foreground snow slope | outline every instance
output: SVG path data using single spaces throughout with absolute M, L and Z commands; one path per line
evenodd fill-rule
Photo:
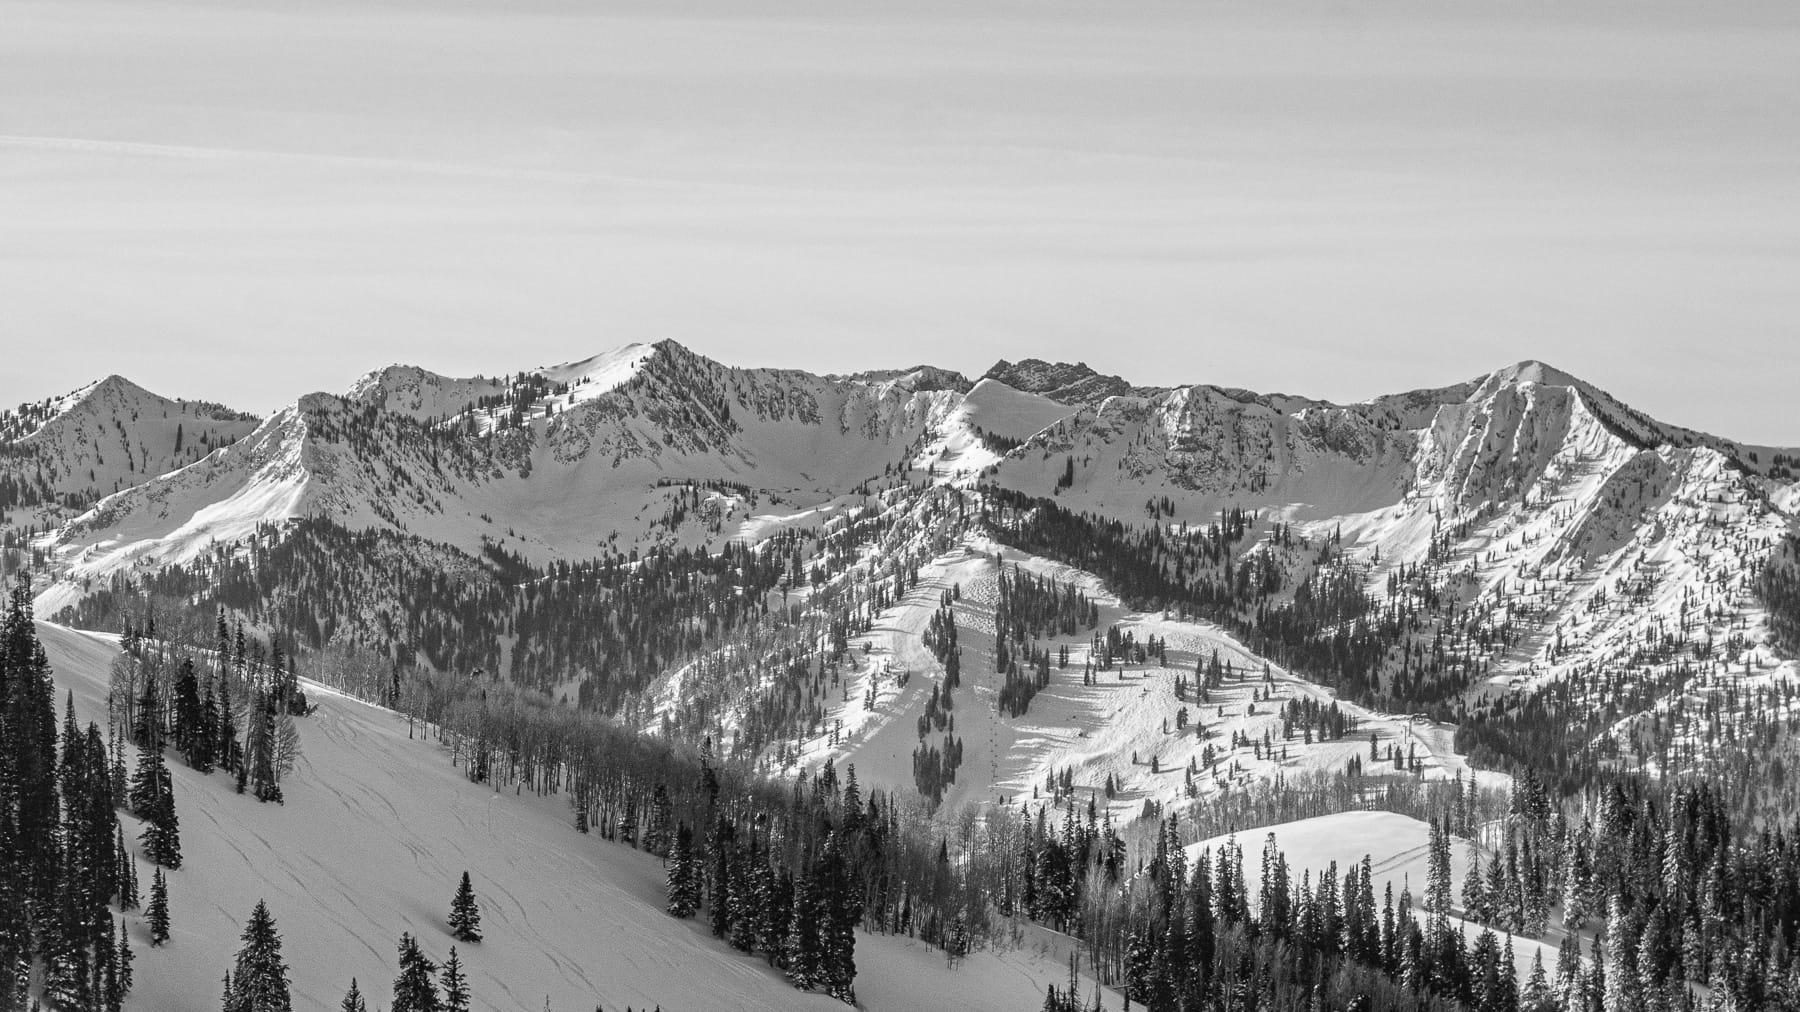
M 298 1012 L 334 1009 L 353 975 L 377 1004 L 386 1004 L 399 934 L 411 931 L 440 962 L 452 943 L 442 920 L 459 873 L 469 870 L 482 905 L 484 942 L 459 947 L 479 1009 L 574 1010 L 661 1006 L 666 1010 L 841 1008 L 836 1001 L 796 991 L 758 958 L 741 956 L 714 940 L 698 921 L 679 922 L 663 912 L 663 866 L 648 854 L 575 833 L 563 801 L 502 794 L 465 781 L 435 744 L 408 736 L 407 723 L 393 713 L 307 685 L 319 711 L 300 722 L 305 757 L 284 785 L 286 805 L 264 805 L 234 793 L 226 776 L 200 776 L 173 759 L 185 865 L 169 875 L 173 936 L 167 947 L 151 950 L 140 914 L 132 915 L 137 984 L 129 1008 L 173 1012 L 215 1008 L 220 977 L 230 965 L 244 920 L 259 897 L 266 899 L 282 931 Z M 1024 1009 L 1064 974 L 1053 939 L 1043 937 L 1043 955 L 977 953 L 948 973 L 943 955 L 909 939 L 858 937 L 858 995 L 866 1009 L 947 1008 Z M 72 690 L 81 719 L 104 720 L 108 669 L 118 650 L 113 638 L 45 624 L 38 627 L 60 692 Z M 152 869 L 139 862 L 146 890 Z

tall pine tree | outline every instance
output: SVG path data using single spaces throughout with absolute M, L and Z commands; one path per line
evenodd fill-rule
M 149 903 L 146 913 L 146 919 L 150 934 L 151 946 L 156 947 L 166 943 L 170 936 L 170 920 L 166 879 L 160 866 L 154 870 Z
M 281 939 L 274 920 L 263 901 L 259 900 L 242 934 L 242 946 L 238 952 L 233 970 L 229 975 L 222 1012 L 291 1012 L 291 1000 L 287 967 L 281 954 Z
M 456 940 L 466 943 L 477 943 L 481 941 L 479 908 L 468 872 L 464 870 L 459 885 L 453 897 L 448 922 L 452 935 Z
M 398 973 L 394 981 L 391 1012 L 443 1012 L 439 994 L 434 978 L 436 967 L 422 952 L 410 933 L 403 933 L 399 944 Z
M 459 955 L 453 945 L 442 968 L 441 980 L 443 992 L 443 1004 L 444 1012 L 470 1012 L 470 996 L 467 980 L 462 970 Z

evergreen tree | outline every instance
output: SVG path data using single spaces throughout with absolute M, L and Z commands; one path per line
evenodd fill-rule
M 291 1012 L 291 1003 L 287 968 L 281 953 L 281 939 L 274 920 L 263 901 L 259 900 L 242 934 L 242 946 L 237 955 L 233 971 L 229 975 L 223 1012 Z
M 353 978 L 347 991 L 340 1004 L 340 1012 L 368 1012 L 366 1001 L 360 991 L 357 981 Z
M 283 802 L 283 797 L 279 784 L 278 764 L 276 759 L 277 743 L 276 703 L 271 693 L 262 691 L 253 692 L 249 723 L 249 734 L 246 747 L 249 783 L 252 795 L 262 802 Z
M 160 798 L 160 784 L 165 765 L 160 748 L 152 747 L 148 742 L 150 735 L 146 734 L 144 738 L 139 739 L 137 760 L 134 767 L 129 789 L 129 800 L 132 813 L 143 819 L 150 819 Z
M 734 849 L 735 831 L 731 823 L 723 814 L 717 818 L 709 843 L 709 849 L 712 862 L 707 901 L 710 926 L 714 937 L 726 938 L 730 925 L 731 905 L 730 901 L 731 857 Z
M 443 1004 L 444 1012 L 469 1012 L 470 1004 L 470 996 L 466 978 L 462 971 L 459 957 L 456 948 L 452 946 L 442 969 L 441 979 L 443 994 Z
M 199 687 L 200 702 L 199 719 L 195 730 L 190 760 L 195 768 L 203 772 L 210 772 L 218 764 L 219 712 L 219 701 L 213 681 L 210 675 Z
M 1438 819 L 1431 819 L 1428 848 L 1428 873 L 1424 909 L 1437 914 L 1447 914 L 1450 909 L 1452 885 L 1450 862 L 1450 844 L 1447 831 L 1440 826 Z
M 146 670 L 143 674 L 141 691 L 135 703 L 131 731 L 134 740 L 141 748 L 160 752 L 163 745 L 163 722 L 161 701 L 157 689 L 157 678 L 153 672 Z
M 171 774 L 161 763 L 160 754 L 152 753 L 157 768 L 155 789 L 150 809 L 145 815 L 146 825 L 139 837 L 145 848 L 145 856 L 158 865 L 174 869 L 180 868 L 182 862 L 179 832 L 179 822 L 176 811 Z
M 481 941 L 479 909 L 469 874 L 465 869 L 453 898 L 448 922 L 453 937 L 458 941 L 466 943 L 477 943 Z
M 1485 889 L 1486 881 L 1483 874 L 1482 856 L 1479 849 L 1472 847 L 1470 853 L 1470 865 L 1463 884 L 1462 902 L 1466 919 L 1484 923 L 1491 920 L 1488 895 Z
M 126 920 L 121 918 L 118 927 L 117 953 L 118 969 L 118 988 L 121 998 L 128 996 L 134 985 L 133 963 L 135 958 L 131 948 Z
M 1533 955 L 1533 965 L 1526 985 L 1520 997 L 1520 1008 L 1526 1012 L 1552 1012 L 1554 996 L 1551 990 L 1542 957 L 1542 950 L 1538 949 Z
M 671 844 L 671 811 L 669 794 L 665 785 L 659 782 L 654 790 L 650 806 L 649 818 L 643 838 L 643 846 L 645 850 L 659 857 L 668 857 Z
M 93 966 L 94 978 L 91 990 L 100 998 L 107 1012 L 121 1012 L 124 994 L 120 988 L 119 969 L 119 953 L 111 919 L 107 916 L 103 930 L 95 932 Z
M 443 1012 L 439 994 L 434 978 L 437 967 L 420 950 L 415 939 L 408 933 L 403 933 L 399 945 L 399 971 L 394 981 L 392 1012 Z
M 692 844 L 692 832 L 687 823 L 681 822 L 676 832 L 667 873 L 668 910 L 671 915 L 683 919 L 693 916 L 699 906 L 699 875 Z
M 821 981 L 823 975 L 822 956 L 820 942 L 820 907 L 811 872 L 804 871 L 795 877 L 795 887 L 790 931 L 786 946 L 786 974 L 798 989 L 811 990 Z
M 217 694 L 215 703 L 217 736 L 213 751 L 213 760 L 219 767 L 237 774 L 237 793 L 244 793 L 245 776 L 241 744 L 238 739 L 230 693 L 230 676 L 222 673 L 215 684 Z
M 827 993 L 851 1005 L 855 1004 L 854 979 L 856 971 L 854 958 L 855 928 L 861 917 L 861 904 L 852 883 L 837 834 L 828 835 L 818 872 L 822 969 Z
M 176 748 L 184 755 L 191 766 L 204 772 L 200 759 L 202 752 L 200 745 L 203 728 L 203 706 L 200 699 L 199 686 L 192 659 L 184 658 L 178 671 L 175 688 L 173 740 Z
M 108 736 L 110 759 L 110 779 L 113 797 L 113 808 L 127 807 L 129 780 L 124 755 L 124 740 L 109 714 L 109 732 Z
M 160 866 L 154 869 L 149 904 L 145 914 L 150 933 L 150 942 L 153 947 L 158 947 L 167 942 L 170 936 L 170 920 L 166 879 Z
M 731 883 L 728 891 L 729 913 L 728 941 L 733 947 L 745 952 L 752 951 L 758 931 L 758 921 L 765 908 L 759 907 L 755 884 L 756 876 L 755 870 L 759 862 L 753 836 L 747 845 L 740 845 L 731 866 Z
M 1633 963 L 1635 933 L 1621 895 L 1616 893 L 1610 898 L 1606 934 L 1606 958 L 1602 961 L 1605 977 L 1602 991 L 1604 1012 L 1638 1012 L 1638 993 L 1636 969 Z
M 118 884 L 117 903 L 121 911 L 128 911 L 137 909 L 139 905 L 139 884 L 135 867 L 135 861 L 123 836 L 122 825 L 117 828 L 115 844 L 115 851 L 118 857 L 118 866 L 117 879 Z

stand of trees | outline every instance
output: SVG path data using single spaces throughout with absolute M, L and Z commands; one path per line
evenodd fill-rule
M 1020 571 L 1016 564 L 1010 572 L 1001 565 L 995 616 L 995 669 L 1003 681 L 995 703 L 999 711 L 1012 718 L 1026 713 L 1035 694 L 1050 682 L 1050 652 L 1035 641 L 1042 636 L 1073 636 L 1081 625 L 1091 629 L 1098 623 L 1098 607 L 1076 588 Z
M 1789 535 L 1773 553 L 1764 565 L 1755 585 L 1758 596 L 1769 613 L 1769 625 L 1779 644 L 1790 654 L 1800 655 L 1800 536 Z
M 116 810 L 127 802 L 119 735 L 103 735 L 96 723 L 79 728 L 68 700 L 59 737 L 54 711 L 51 670 L 34 631 L 30 583 L 23 579 L 12 589 L 0 627 L 0 1010 L 24 1010 L 34 965 L 42 967 L 42 999 L 51 1009 L 118 1011 L 131 988 L 131 952 L 122 920 L 116 930 L 112 912 L 137 906 L 136 881 Z M 165 774 L 133 788 L 155 812 L 145 840 L 153 858 L 160 847 L 173 846 L 174 809 Z
M 922 742 L 913 752 L 913 772 L 915 786 L 929 809 L 935 810 L 947 789 L 955 783 L 957 771 L 962 763 L 963 746 L 960 738 L 946 733 L 940 747 Z

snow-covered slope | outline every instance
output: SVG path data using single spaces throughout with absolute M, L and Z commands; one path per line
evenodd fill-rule
M 213 403 L 164 398 L 114 374 L 64 395 L 0 413 L 0 478 L 15 485 L 11 495 L 0 497 L 0 506 L 22 501 L 47 501 L 84 506 L 97 499 L 177 469 L 251 432 L 257 420 Z
M 452 943 L 443 919 L 460 873 L 469 871 L 481 905 L 483 942 L 458 948 L 478 1008 L 517 1012 L 637 1008 L 778 1010 L 843 1008 L 835 999 L 798 992 L 760 958 L 738 954 L 711 936 L 701 921 L 679 921 L 664 913 L 664 870 L 656 857 L 575 832 L 565 800 L 504 794 L 466 780 L 436 742 L 412 737 L 404 718 L 307 683 L 319 711 L 300 721 L 303 758 L 284 783 L 285 805 L 264 805 L 232 791 L 228 777 L 201 774 L 172 762 L 185 867 L 169 874 L 173 938 L 152 950 L 140 913 L 131 915 L 136 983 L 128 1009 L 167 1012 L 214 1007 L 219 978 L 230 966 L 244 922 L 258 898 L 266 900 L 281 930 L 298 1012 L 332 1011 L 354 976 L 375 1005 L 385 1005 L 400 932 L 412 932 L 430 958 L 441 961 Z M 858 934 L 856 986 L 861 1007 L 876 1011 L 928 1007 L 1008 1010 L 1067 976 L 1057 939 L 1046 934 L 1031 948 L 975 953 L 949 968 L 941 954 L 907 938 Z M 39 625 L 59 695 L 72 691 L 79 717 L 104 722 L 109 667 L 119 651 L 113 638 Z M 140 860 L 145 888 L 152 869 Z

